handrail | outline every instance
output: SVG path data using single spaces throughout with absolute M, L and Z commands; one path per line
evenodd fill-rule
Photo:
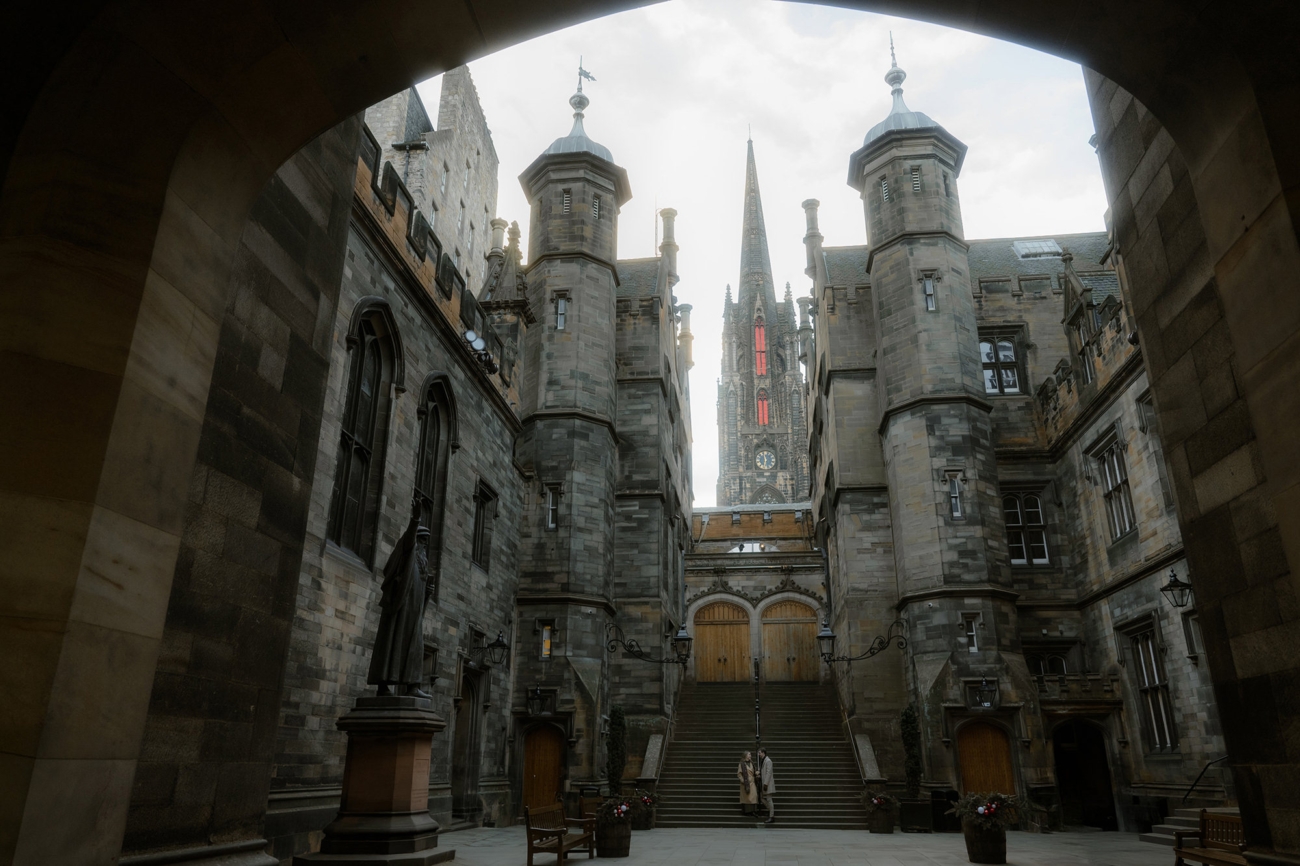
M 756 751 L 762 747 L 761 728 L 760 682 L 760 663 L 758 659 L 753 660 L 754 668 L 754 707 Z
M 1227 759 L 1229 755 L 1225 755 L 1221 757 L 1207 762 L 1185 794 L 1181 801 L 1184 805 L 1193 791 L 1197 786 L 1208 769 L 1214 764 Z

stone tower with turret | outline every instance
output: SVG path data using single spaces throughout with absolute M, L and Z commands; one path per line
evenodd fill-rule
M 608 713 L 608 656 L 603 647 L 605 626 L 613 620 L 615 493 L 618 465 L 616 347 L 617 266 L 617 217 L 630 192 L 625 170 L 614 163 L 610 150 L 587 137 L 582 120 L 589 101 L 580 88 L 569 101 L 575 112 L 572 131 L 554 142 L 519 176 L 531 208 L 526 294 L 537 323 L 525 332 L 516 461 L 531 480 L 520 545 L 519 605 L 527 623 L 562 635 L 566 652 L 556 659 L 521 656 L 518 680 L 546 688 L 556 699 L 555 713 L 569 720 L 570 731 L 597 732 L 601 716 Z M 589 735 L 568 758 L 571 778 L 590 779 L 599 776 L 600 745 Z
M 722 368 L 718 391 L 719 467 L 716 502 L 720 506 L 804 501 L 808 495 L 806 419 L 798 341 L 798 321 L 788 282 L 781 302 L 776 299 L 752 141 L 748 142 L 739 282 L 734 302 L 728 285 L 724 307 Z

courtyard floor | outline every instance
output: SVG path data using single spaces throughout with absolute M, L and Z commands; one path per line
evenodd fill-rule
M 910 834 L 874 835 L 864 831 L 841 830 L 719 829 L 662 829 L 632 833 L 631 856 L 617 862 L 622 866 L 965 866 L 968 862 L 961 834 Z M 1136 834 L 1108 832 L 1068 832 L 1043 835 L 1011 831 L 1008 835 L 1007 866 L 1172 866 L 1172 849 L 1140 842 Z M 462 866 L 526 866 L 526 842 L 523 827 L 471 829 L 442 835 L 439 847 L 456 849 L 455 864 Z M 533 866 L 554 866 L 554 855 L 538 855 Z M 573 866 L 588 862 L 585 852 L 572 855 Z

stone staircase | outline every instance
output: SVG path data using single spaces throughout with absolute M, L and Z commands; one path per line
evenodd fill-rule
M 844 735 L 835 696 L 829 687 L 811 683 L 775 683 L 762 686 L 762 742 L 769 750 L 775 768 L 777 828 L 865 829 L 867 816 L 858 799 L 862 783 L 852 748 Z M 758 818 L 741 815 L 735 773 L 742 751 L 757 751 L 754 744 L 753 687 L 750 683 L 705 684 L 685 683 L 679 696 L 673 741 L 669 745 L 657 789 L 663 799 L 657 810 L 658 827 L 753 827 Z
M 1178 808 L 1167 818 L 1164 823 L 1153 826 L 1151 832 L 1141 834 L 1139 838 L 1143 841 L 1172 847 L 1174 843 L 1174 831 L 1179 830 L 1196 830 L 1199 826 L 1201 808 Z M 1235 815 L 1239 815 L 1239 809 L 1227 807 L 1209 809 L 1210 813 Z

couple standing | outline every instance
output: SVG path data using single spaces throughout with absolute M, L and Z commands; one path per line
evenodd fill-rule
M 740 783 L 740 792 L 739 796 L 742 813 L 752 814 L 759 799 L 760 789 L 762 794 L 762 802 L 767 814 L 766 824 L 774 823 L 774 804 L 773 795 L 775 791 L 772 762 L 765 749 L 759 749 L 759 766 L 755 768 L 750 751 L 744 752 L 736 774 Z

